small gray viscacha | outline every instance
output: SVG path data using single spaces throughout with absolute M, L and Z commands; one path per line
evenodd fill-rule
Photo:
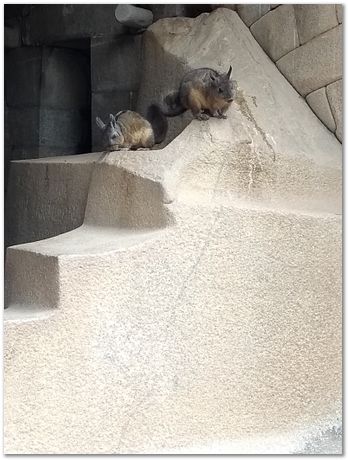
M 211 117 L 226 118 L 226 112 L 235 98 L 237 85 L 235 80 L 231 80 L 232 66 L 230 66 L 227 72 L 222 74 L 210 68 L 201 68 L 190 71 L 182 78 L 178 91 L 175 91 L 167 95 L 164 99 L 163 112 L 166 116 L 171 117 L 179 115 L 187 110 L 191 110 L 193 117 L 200 120 L 206 120 Z
M 152 103 L 149 107 L 145 118 L 136 112 L 128 110 L 118 112 L 115 116 L 110 113 L 107 125 L 98 117 L 96 117 L 96 123 L 103 133 L 102 141 L 104 149 L 110 151 L 124 149 L 122 150 L 130 149 L 134 150 L 141 149 L 150 149 L 156 144 L 161 143 L 165 138 L 168 127 L 168 123 L 166 118 L 158 105 Z

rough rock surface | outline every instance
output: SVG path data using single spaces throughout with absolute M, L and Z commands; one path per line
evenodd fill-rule
M 239 85 L 238 98 L 229 110 L 227 120 L 190 121 L 187 114 L 170 125 L 178 137 L 158 151 L 114 152 L 100 157 L 92 172 L 83 226 L 50 239 L 11 247 L 8 251 L 6 287 L 8 308 L 5 314 L 5 387 L 4 410 L 6 453 L 176 453 L 289 453 L 303 451 L 310 439 L 340 423 L 341 359 L 341 217 L 341 147 L 262 51 L 243 22 L 234 11 L 223 9 L 191 19 L 181 18 L 157 21 L 145 34 L 145 71 L 138 107 L 145 108 L 153 96 L 176 84 L 186 70 L 204 65 L 222 70 L 231 62 Z M 172 81 L 162 80 L 171 71 Z

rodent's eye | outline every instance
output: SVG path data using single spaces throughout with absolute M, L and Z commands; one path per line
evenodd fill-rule
M 223 93 L 223 89 L 222 88 L 218 88 L 218 92 L 221 93 Z
M 114 139 L 118 138 L 117 137 L 116 134 L 113 134 L 111 138 Z

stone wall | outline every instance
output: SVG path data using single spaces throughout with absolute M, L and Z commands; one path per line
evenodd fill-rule
M 115 113 L 125 109 L 135 110 L 136 106 L 139 87 L 141 80 L 141 57 L 142 35 L 124 35 L 117 37 L 109 35 L 105 35 L 101 37 L 91 38 L 91 100 L 92 145 L 93 151 L 97 150 L 101 148 L 100 139 L 100 131 L 95 122 L 95 117 L 98 116 L 104 120 L 108 118 L 109 113 Z
M 89 57 L 77 50 L 46 46 L 21 46 L 7 51 L 5 57 L 5 144 L 6 172 L 11 160 L 52 156 L 56 155 L 86 152 L 90 149 L 89 128 L 89 107 L 90 103 L 89 92 Z
M 31 45 L 41 43 L 53 43 L 64 40 L 73 40 L 83 38 L 88 38 L 107 34 L 116 36 L 125 33 L 126 28 L 115 21 L 114 11 L 117 4 L 106 4 L 100 5 L 94 4 L 71 4 L 61 5 L 57 4 L 53 5 L 31 5 L 29 13 L 23 23 L 23 42 L 27 45 Z
M 342 5 L 328 4 L 265 4 L 259 5 L 245 4 L 236 6 L 236 10 L 262 48 L 276 64 L 278 68 L 300 94 L 304 97 L 311 108 L 318 117 L 337 137 L 342 143 L 342 82 L 343 62 Z
M 6 187 L 10 163 L 14 160 L 91 152 L 91 72 L 90 53 L 91 37 L 111 34 L 115 37 L 124 32 L 125 28 L 116 22 L 114 15 L 115 5 L 26 5 L 5 5 L 5 174 Z
M 94 5 L 73 4 L 61 5 L 5 5 L 5 138 L 6 178 L 11 160 L 80 153 L 101 149 L 100 133 L 95 123 L 95 117 L 107 118 L 109 113 L 116 113 L 121 110 L 136 108 L 138 92 L 141 81 L 142 33 L 128 28 L 117 22 L 115 18 L 116 4 Z M 196 16 L 202 12 L 211 10 L 210 5 L 144 5 L 152 10 L 154 21 L 163 17 L 184 16 Z

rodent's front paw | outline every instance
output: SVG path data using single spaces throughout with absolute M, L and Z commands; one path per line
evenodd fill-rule
M 210 118 L 209 115 L 203 113 L 198 115 L 195 118 L 199 120 L 204 121 L 208 120 Z

